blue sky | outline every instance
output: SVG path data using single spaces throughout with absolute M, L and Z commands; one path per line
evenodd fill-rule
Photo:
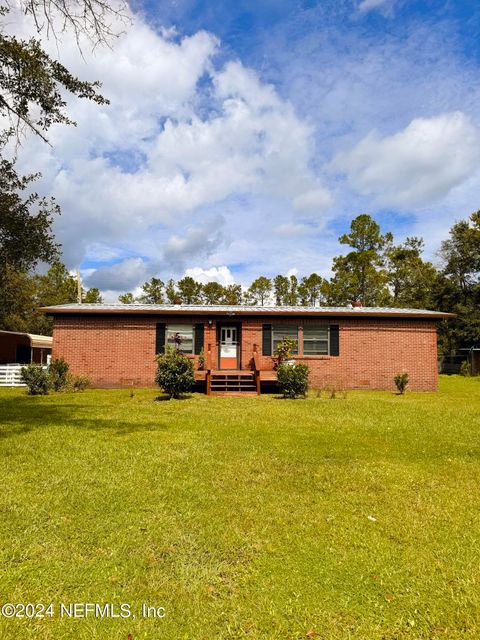
M 73 42 L 63 43 L 61 58 L 82 77 L 101 80 L 112 105 L 106 108 L 69 101 L 78 128 L 52 130 L 52 150 L 32 140 L 21 157 L 26 169 L 43 168 L 42 190 L 56 195 L 64 211 L 56 226 L 69 267 L 81 266 L 87 284 L 100 287 L 113 300 L 121 291 L 134 289 L 152 275 L 177 278 L 188 272 L 199 279 L 248 284 L 257 275 L 329 273 L 331 258 L 344 250 L 336 241 L 354 216 L 367 211 L 400 241 L 410 234 L 424 236 L 427 256 L 435 260 L 435 252 L 453 222 L 479 208 L 480 172 L 480 7 L 475 2 L 390 0 L 256 1 L 219 2 L 176 0 L 137 4 L 133 22 L 111 51 L 103 50 L 81 60 Z

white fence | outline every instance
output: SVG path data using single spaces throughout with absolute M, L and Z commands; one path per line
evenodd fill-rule
M 16 387 L 25 386 L 21 379 L 21 368 L 25 365 L 17 364 L 8 364 L 6 365 L 0 365 L 0 387 Z

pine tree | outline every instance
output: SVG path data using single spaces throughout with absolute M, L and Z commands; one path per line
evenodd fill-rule
M 388 287 L 388 274 L 385 268 L 385 252 L 390 246 L 393 240 L 391 232 L 382 235 L 379 225 L 367 214 L 362 214 L 351 221 L 350 233 L 342 235 L 339 239 L 340 243 L 353 248 L 346 256 L 338 256 L 334 258 L 332 268 L 334 275 L 328 286 L 327 295 L 329 304 L 340 305 L 345 305 L 359 299 L 366 306 L 381 306 L 387 304 L 390 298 Z

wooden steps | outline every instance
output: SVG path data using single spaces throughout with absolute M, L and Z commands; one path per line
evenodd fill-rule
M 214 391 L 216 392 L 211 391 L 210 395 L 221 396 L 236 396 L 245 397 L 254 396 L 258 396 L 258 395 L 256 391 Z
M 257 395 L 256 383 L 254 373 L 249 371 L 233 370 L 211 371 L 210 382 L 210 395 Z

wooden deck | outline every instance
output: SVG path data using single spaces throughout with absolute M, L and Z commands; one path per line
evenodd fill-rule
M 252 374 L 256 373 L 252 370 L 230 370 L 224 369 L 226 370 L 212 370 L 211 373 L 213 375 L 225 375 L 231 374 L 235 375 L 242 374 Z M 277 376 L 276 371 L 272 370 L 260 370 L 259 372 L 261 381 L 277 381 Z M 194 372 L 196 382 L 197 381 L 204 381 L 207 375 L 207 371 L 203 370 L 198 370 Z
M 277 379 L 277 375 L 276 371 L 272 370 L 260 370 L 260 380 L 263 381 L 276 381 Z
M 195 380 L 198 382 L 205 382 L 205 392 L 209 395 L 239 395 L 260 395 L 261 391 L 261 382 L 276 381 L 277 377 L 275 371 L 267 370 L 242 370 L 238 369 L 230 370 L 203 370 L 195 371 Z
M 277 380 L 277 375 L 275 370 L 260 370 L 257 344 L 254 346 L 251 362 L 252 362 L 252 369 L 219 369 L 213 367 L 214 360 L 212 353 L 211 345 L 209 344 L 206 352 L 205 369 L 194 371 L 195 381 L 200 382 L 205 381 L 205 390 L 208 395 L 260 395 L 261 391 L 261 382 L 272 382 Z

